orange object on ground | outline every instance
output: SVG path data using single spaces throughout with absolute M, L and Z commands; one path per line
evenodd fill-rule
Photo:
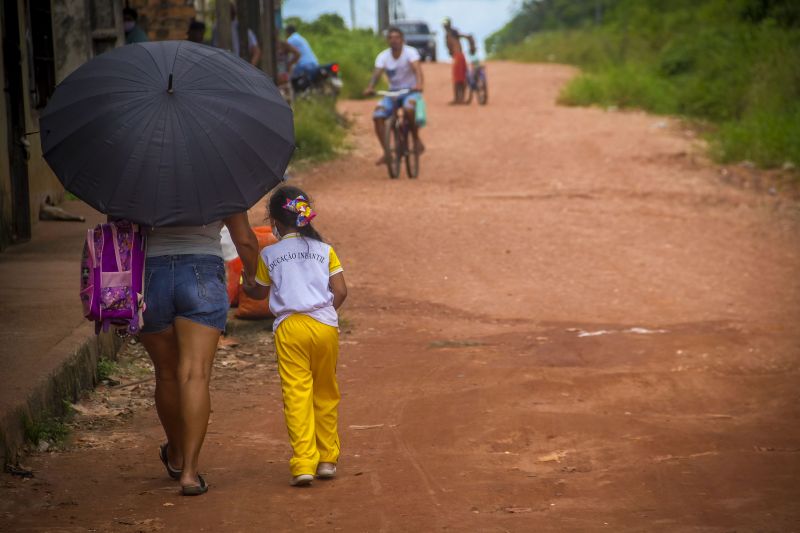
M 248 319 L 260 319 L 273 317 L 269 310 L 267 300 L 255 300 L 247 296 L 241 287 L 240 280 L 241 279 L 237 278 L 238 300 L 238 309 L 235 315 L 237 318 Z M 255 233 L 258 240 L 260 250 L 267 246 L 277 242 L 269 226 L 259 226 L 252 228 Z
M 453 58 L 452 76 L 454 83 L 466 83 L 467 66 L 466 59 L 463 53 L 459 52 Z
M 225 263 L 226 270 L 227 286 L 228 299 L 231 307 L 235 307 L 238 305 L 240 280 L 243 269 L 243 265 L 240 257 L 235 258 Z

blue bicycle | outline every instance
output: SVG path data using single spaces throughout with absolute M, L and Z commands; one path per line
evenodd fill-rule
M 476 60 L 473 60 L 467 75 L 467 80 L 469 91 L 466 102 L 468 104 L 472 102 L 473 94 L 477 95 L 477 100 L 480 105 L 486 105 L 488 101 L 488 85 L 485 67 Z

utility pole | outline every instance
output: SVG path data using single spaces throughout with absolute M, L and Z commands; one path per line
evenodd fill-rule
M 260 67 L 277 83 L 277 55 L 278 31 L 276 21 L 276 4 L 281 0 L 261 0 L 261 5 L 263 10 L 261 14 L 262 58 Z
M 381 35 L 389 26 L 390 22 L 389 0 L 377 0 L 378 29 L 378 31 Z
M 222 49 L 232 51 L 231 25 L 230 10 L 230 0 L 216 0 L 216 30 L 217 46 Z
M 251 58 L 248 35 L 254 26 L 254 21 L 251 17 L 250 6 L 252 0 L 236 0 L 237 30 L 239 53 L 239 57 L 249 62 Z
M 351 29 L 355 30 L 356 26 L 356 17 L 355 4 L 355 0 L 350 0 L 350 9 L 351 25 Z

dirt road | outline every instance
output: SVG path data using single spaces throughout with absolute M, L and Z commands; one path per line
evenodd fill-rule
M 319 230 L 334 243 L 345 266 L 351 296 L 345 307 L 340 371 L 342 456 L 338 479 L 305 490 L 288 487 L 288 447 L 268 334 L 242 334 L 237 357 L 221 356 L 213 386 L 214 412 L 202 463 L 212 490 L 203 498 L 185 499 L 165 476 L 155 454 L 161 437 L 153 409 L 140 408 L 119 421 L 77 431 L 73 451 L 39 454 L 28 460 L 37 477 L 26 481 L 4 475 L 0 496 L 0 531 L 300 531 L 390 532 L 399 531 L 800 531 L 800 250 L 798 206 L 779 197 L 726 185 L 695 140 L 674 121 L 647 115 L 555 106 L 558 89 L 573 73 L 568 67 L 500 64 L 488 67 L 492 92 L 488 107 L 450 108 L 446 65 L 426 66 L 430 120 L 420 179 L 391 181 L 372 163 L 379 153 L 370 132 L 370 102 L 343 102 L 356 123 L 353 154 L 296 176 L 296 181 L 317 199 Z

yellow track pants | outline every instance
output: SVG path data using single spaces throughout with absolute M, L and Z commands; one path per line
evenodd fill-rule
M 337 463 L 340 449 L 337 425 L 340 396 L 336 375 L 336 368 L 338 356 L 338 330 L 306 315 L 296 314 L 290 316 L 280 323 L 274 335 L 283 395 L 285 419 L 293 452 L 290 467 L 292 475 L 315 474 L 319 462 Z

